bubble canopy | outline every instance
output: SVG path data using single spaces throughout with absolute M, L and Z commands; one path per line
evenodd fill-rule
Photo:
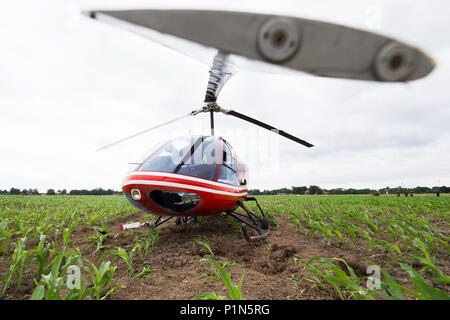
M 180 137 L 169 141 L 161 145 L 150 153 L 135 170 L 140 171 L 153 171 L 166 172 L 187 175 L 234 185 L 238 185 L 236 177 L 237 171 L 237 166 L 236 159 L 230 145 L 223 139 L 211 136 L 189 136 L 187 137 Z

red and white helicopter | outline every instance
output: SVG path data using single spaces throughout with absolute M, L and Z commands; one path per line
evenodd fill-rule
M 228 142 L 220 137 L 208 136 L 189 136 L 173 139 L 159 146 L 133 170 L 127 174 L 122 183 L 122 189 L 130 202 L 137 208 L 145 212 L 160 215 L 151 226 L 155 227 L 175 216 L 178 224 L 190 221 L 194 217 L 227 213 L 244 223 L 244 234 L 249 240 L 265 237 L 269 229 L 269 225 L 262 209 L 259 216 L 244 206 L 244 202 L 257 199 L 247 196 L 247 166 L 239 161 Z M 247 211 L 248 216 L 253 218 L 253 224 L 239 216 L 242 214 L 234 210 L 239 206 Z M 246 227 L 252 227 L 259 235 L 249 236 Z M 139 224 L 124 225 L 125 228 L 139 226 Z
M 318 76 L 389 82 L 405 82 L 425 77 L 434 69 L 434 62 L 418 49 L 384 36 L 365 31 L 334 24 L 291 17 L 239 12 L 191 10 L 120 10 L 114 11 L 91 10 L 83 12 L 88 17 L 121 26 L 170 47 L 197 46 L 217 49 L 212 64 L 203 107 L 178 118 L 107 145 L 100 150 L 186 117 L 205 112 L 210 113 L 211 135 L 183 137 L 166 142 L 157 146 L 127 174 L 122 183 L 122 190 L 132 205 L 145 212 L 159 216 L 153 222 L 123 225 L 124 230 L 144 225 L 154 228 L 176 216 L 177 224 L 193 221 L 198 217 L 225 213 L 242 222 L 244 236 L 250 241 L 266 238 L 270 229 L 267 217 L 255 198 L 247 195 L 248 169 L 239 159 L 227 141 L 214 135 L 214 113 L 218 112 L 236 117 L 271 131 L 309 148 L 313 145 L 274 127 L 233 110 L 222 109 L 216 102 L 222 87 L 233 74 L 236 63 L 230 62 L 230 57 L 244 57 L 244 67 L 261 66 L 253 61 L 259 61 L 312 74 Z M 249 200 L 257 203 L 258 212 L 251 211 L 245 204 Z

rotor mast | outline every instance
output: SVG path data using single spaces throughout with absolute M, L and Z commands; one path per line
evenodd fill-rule
M 211 110 L 210 113 L 210 124 L 211 132 L 211 136 L 214 136 L 214 111 Z

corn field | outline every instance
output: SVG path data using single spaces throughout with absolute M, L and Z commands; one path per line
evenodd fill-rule
M 305 236 L 325 247 L 337 248 L 350 252 L 357 250 L 363 255 L 366 262 L 379 270 L 380 277 L 375 279 L 357 274 L 345 260 L 337 257 L 295 257 L 293 261 L 308 272 L 304 279 L 321 290 L 332 290 L 338 299 L 449 299 L 449 233 L 450 197 L 423 196 L 419 197 L 367 196 L 259 196 L 258 200 L 267 213 L 270 221 L 274 228 L 282 224 L 291 226 L 292 231 Z M 74 299 L 113 299 L 116 293 L 126 289 L 124 283 L 130 284 L 155 274 L 154 267 L 146 262 L 155 249 L 164 239 L 157 230 L 134 230 L 113 234 L 108 229 L 109 224 L 120 219 L 126 221 L 139 213 L 124 197 L 110 196 L 0 196 L 0 299 L 17 299 L 24 290 L 30 293 L 28 298 L 37 300 Z M 241 290 L 249 280 L 243 274 L 233 282 L 226 267 L 232 264 L 225 262 L 221 264 L 214 259 L 214 248 L 208 244 L 208 239 L 204 236 L 201 241 L 192 241 L 192 245 L 201 246 L 210 257 L 202 259 L 217 268 L 210 272 L 210 279 L 220 280 L 228 289 L 230 299 L 244 299 Z M 213 293 L 202 293 L 185 299 L 224 299 L 228 297 Z M 110 247 L 111 240 L 126 237 L 132 241 L 122 247 Z M 401 281 L 386 271 L 386 266 L 395 266 L 403 274 Z M 263 248 L 270 248 L 270 236 L 260 244 Z M 81 271 L 81 277 L 75 279 L 71 273 L 76 268 Z M 380 265 L 375 262 L 381 256 L 386 265 Z M 374 286 L 367 286 L 367 281 L 380 281 Z M 149 215 L 140 215 L 142 220 L 149 219 Z M 293 283 L 297 286 L 297 280 L 292 278 Z M 117 268 L 119 261 L 123 267 Z
M 450 198 L 428 196 L 409 198 L 383 196 L 379 197 L 369 196 L 319 196 L 315 197 L 289 196 L 260 196 L 259 201 L 275 217 L 287 217 L 296 227 L 299 232 L 321 241 L 324 246 L 334 246 L 350 250 L 364 250 L 369 263 L 371 257 L 383 255 L 389 263 L 398 265 L 410 277 L 414 290 L 400 285 L 378 265 L 387 282 L 381 283 L 382 291 L 369 290 L 360 284 L 368 277 L 357 277 L 350 266 L 344 264 L 343 270 L 336 265 L 337 259 L 315 257 L 304 262 L 305 267 L 315 274 L 311 279 L 320 285 L 327 283 L 336 290 L 340 298 L 373 299 L 377 298 L 394 299 L 403 299 L 404 292 L 418 299 L 449 299 L 448 295 L 434 286 L 449 288 L 450 280 L 448 273 L 450 210 Z M 436 264 L 436 258 L 446 261 L 445 271 Z M 412 266 L 416 266 L 420 270 L 415 270 Z

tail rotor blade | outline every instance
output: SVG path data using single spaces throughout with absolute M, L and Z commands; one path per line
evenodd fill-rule
M 240 113 L 233 110 L 228 110 L 225 114 L 231 115 L 259 126 L 266 129 L 279 134 L 280 135 L 286 138 L 303 145 L 307 147 L 313 147 L 313 145 L 303 140 L 289 134 L 272 126 L 255 119 L 252 118 Z
M 112 146 L 120 143 L 138 136 L 148 132 L 150 131 L 161 127 L 172 123 L 176 121 L 192 115 L 194 114 L 190 113 L 177 118 L 176 118 L 161 124 L 147 129 L 134 134 L 116 141 L 100 148 L 96 150 L 96 152 L 108 148 Z

